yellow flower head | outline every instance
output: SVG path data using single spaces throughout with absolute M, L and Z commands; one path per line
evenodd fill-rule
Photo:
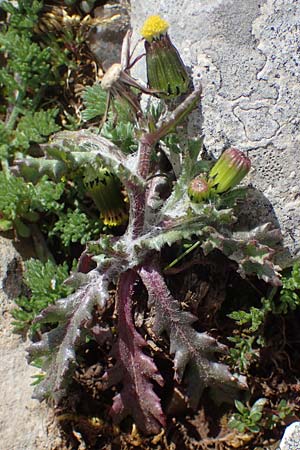
M 154 16 L 149 16 L 144 23 L 144 24 L 140 32 L 143 38 L 150 42 L 155 38 L 156 38 L 166 33 L 169 27 L 169 23 L 163 19 L 158 15 L 152 15 Z

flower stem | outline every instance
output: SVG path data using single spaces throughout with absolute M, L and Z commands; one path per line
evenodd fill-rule
M 146 180 L 149 177 L 151 152 L 156 143 L 174 129 L 195 107 L 201 96 L 202 90 L 201 86 L 192 92 L 171 114 L 155 131 L 149 133 L 145 133 L 141 136 L 138 151 L 138 172 L 141 177 Z M 133 201 L 136 206 L 132 208 L 133 220 L 133 227 L 132 231 L 135 236 L 137 236 L 143 228 L 144 220 L 146 197 L 146 187 L 143 192 L 133 193 Z
M 169 269 L 176 265 L 179 261 L 180 261 L 187 255 L 195 249 L 200 245 L 200 241 L 197 241 L 183 253 L 178 257 L 175 259 L 163 269 L 164 271 Z
M 149 174 L 151 150 L 158 141 L 174 130 L 179 123 L 194 109 L 202 94 L 202 88 L 201 85 L 189 95 L 171 114 L 156 130 L 150 133 L 144 133 L 140 140 L 138 163 L 138 173 L 146 180 Z

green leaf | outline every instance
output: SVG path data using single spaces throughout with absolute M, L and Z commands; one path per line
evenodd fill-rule
M 28 142 L 27 148 L 31 142 L 40 143 L 45 142 L 47 137 L 55 132 L 59 131 L 60 127 L 55 121 L 59 110 L 54 108 L 43 111 L 39 111 L 34 113 L 28 111 L 20 120 L 17 127 L 16 136 L 16 140 L 20 140 L 21 136 Z
M 253 405 L 251 409 L 252 410 L 262 410 L 266 403 L 267 403 L 267 399 L 265 398 L 261 398 L 257 400 Z
M 6 231 L 7 231 L 13 228 L 13 222 L 11 220 L 1 219 L 0 220 L 0 230 L 5 232 Z
M 229 428 L 233 429 L 237 429 L 240 433 L 242 433 L 246 430 L 246 426 L 240 421 L 238 419 L 232 418 L 231 418 L 228 423 Z
M 243 415 L 248 413 L 248 409 L 241 401 L 237 400 L 235 400 L 235 406 L 238 411 Z
M 19 236 L 26 238 L 28 238 L 31 234 L 30 228 L 22 222 L 23 221 L 19 219 L 15 219 L 14 222 L 14 226 Z
M 15 300 L 18 307 L 13 312 L 13 316 L 16 320 L 14 324 L 16 330 L 23 331 L 31 327 L 32 331 L 38 327 L 32 324 L 33 319 L 45 308 L 59 298 L 67 295 L 72 292 L 72 288 L 63 283 L 68 275 L 68 268 L 66 263 L 56 266 L 53 262 L 48 261 L 44 264 L 40 261 L 36 259 L 29 259 L 25 264 L 24 282 L 30 292 L 30 296 L 29 298 L 22 296 Z
M 71 243 L 79 242 L 83 245 L 94 239 L 100 235 L 101 225 L 100 220 L 91 220 L 87 215 L 76 208 L 73 212 L 70 208 L 66 214 L 61 214 L 50 233 L 49 236 L 55 234 L 59 235 L 62 242 L 66 248 Z
M 101 130 L 101 135 L 110 140 L 116 145 L 124 151 L 124 153 L 132 153 L 137 150 L 138 146 L 137 142 L 134 135 L 135 129 L 134 125 L 130 122 L 125 123 L 123 122 L 119 122 L 116 124 L 113 123 L 113 120 L 105 123 Z
M 106 109 L 107 93 L 101 88 L 100 84 L 95 84 L 92 86 L 88 86 L 84 91 L 82 97 L 85 108 L 82 113 L 82 120 L 87 121 L 94 119 L 95 117 L 102 116 L 105 114 Z
M 262 413 L 260 412 L 252 412 L 252 409 L 249 415 L 249 419 L 253 422 L 258 422 L 262 417 Z

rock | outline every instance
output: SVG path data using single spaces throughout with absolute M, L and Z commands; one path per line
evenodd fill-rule
M 281 228 L 287 250 L 285 259 L 281 261 L 281 265 L 290 265 L 292 260 L 300 258 L 300 135 L 299 131 L 300 115 L 300 105 L 298 97 L 300 77 L 300 35 L 297 29 L 300 18 L 299 0 L 253 0 L 249 2 L 238 0 L 231 2 L 224 0 L 155 0 L 148 2 L 141 0 L 131 0 L 131 19 L 136 41 L 138 32 L 146 17 L 152 14 L 161 14 L 170 24 L 170 35 L 192 75 L 195 83 L 200 79 L 203 85 L 202 114 L 202 124 L 198 123 L 199 135 L 203 129 L 205 146 L 212 155 L 218 156 L 223 149 L 233 146 L 246 151 L 251 159 L 253 168 L 247 180 L 264 196 Z M 135 69 L 135 73 L 145 79 L 144 58 Z M 260 218 L 264 220 L 264 205 L 258 205 Z
M 300 450 L 300 422 L 294 422 L 286 428 L 278 450 Z
M 98 25 L 92 29 L 89 35 L 88 44 L 91 51 L 95 54 L 101 65 L 106 71 L 113 63 L 119 63 L 122 43 L 125 34 L 129 27 L 129 16 L 125 1 L 117 2 L 116 1 L 112 3 L 108 2 L 105 5 L 95 8 L 94 15 L 99 20 L 103 19 L 103 23 Z
M 25 348 L 29 345 L 13 332 L 12 318 L 10 312 L 14 307 L 13 299 L 21 293 L 22 260 L 9 239 L 0 237 L 0 362 L 0 385 L 2 386 L 0 408 L 0 445 L 3 450 L 55 450 L 62 449 L 58 432 L 55 428 L 51 431 L 51 435 L 48 435 L 48 429 L 51 424 L 50 413 L 45 405 L 31 398 L 33 389 L 31 385 L 33 381 L 32 376 L 37 373 L 37 369 L 27 364 Z

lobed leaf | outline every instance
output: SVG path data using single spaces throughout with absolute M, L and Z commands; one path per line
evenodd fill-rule
M 232 209 L 217 210 L 213 205 L 203 204 L 195 211 L 190 210 L 189 214 L 176 218 L 167 219 L 156 226 L 155 226 L 146 234 L 139 239 L 136 243 L 137 247 L 146 248 L 153 250 L 159 250 L 165 245 L 171 245 L 179 240 L 192 238 L 192 236 L 197 236 L 203 239 L 207 234 L 206 230 L 208 225 L 213 225 L 221 228 L 225 225 L 230 226 L 236 219 L 233 213 Z
M 237 262 L 239 267 L 238 271 L 243 278 L 248 274 L 255 274 L 259 278 L 275 286 L 281 286 L 280 275 L 278 272 L 279 267 L 273 264 L 273 258 L 276 251 L 260 241 L 264 242 L 264 236 L 265 235 L 260 235 L 261 227 L 252 231 L 250 240 L 247 233 L 246 238 L 239 233 L 230 235 L 229 236 L 223 235 L 211 227 L 207 227 L 207 238 L 202 242 L 202 247 L 206 255 L 207 254 L 214 249 L 217 248 L 229 258 Z M 279 237 L 277 232 L 276 236 Z
M 128 415 L 132 416 L 140 429 L 147 434 L 158 433 L 161 426 L 165 426 L 165 418 L 161 408 L 160 399 L 154 391 L 151 380 L 156 381 L 159 385 L 163 385 L 163 380 L 151 358 L 143 353 L 142 349 L 148 345 L 139 333 L 135 329 L 132 317 L 132 297 L 134 284 L 137 279 L 137 275 L 133 270 L 128 270 L 120 276 L 118 291 L 118 339 L 113 348 L 112 355 L 116 360 L 115 366 L 106 373 L 105 377 L 108 387 L 121 382 L 123 386 L 122 390 L 114 398 L 112 407 L 110 412 L 115 421 L 119 422 Z
M 148 291 L 149 300 L 149 304 L 155 307 L 154 325 L 153 329 L 156 334 L 160 335 L 165 331 L 169 335 L 170 343 L 170 353 L 174 355 L 174 362 L 175 378 L 179 383 L 185 377 L 190 406 L 196 409 L 203 391 L 205 387 L 212 386 L 216 386 L 225 390 L 234 391 L 240 388 L 245 388 L 246 384 L 243 378 L 238 379 L 233 376 L 226 365 L 216 362 L 215 353 L 219 352 L 223 353 L 226 349 L 225 345 L 220 344 L 206 333 L 199 333 L 192 327 L 192 323 L 196 321 L 196 317 L 189 313 L 181 310 L 179 302 L 173 297 L 167 287 L 163 278 L 157 269 L 152 264 L 141 268 L 139 272 L 143 282 Z
M 81 286 L 72 294 L 65 298 L 59 300 L 42 311 L 36 318 L 34 323 L 41 323 L 56 324 L 55 328 L 43 334 L 41 340 L 30 345 L 28 349 L 29 357 L 29 362 L 39 357 L 43 357 L 43 369 L 47 371 L 45 376 L 41 382 L 35 388 L 33 396 L 41 401 L 51 395 L 57 403 L 66 393 L 65 389 L 69 379 L 76 364 L 76 348 L 83 341 L 84 335 L 82 332 L 83 325 L 91 318 L 93 307 L 98 304 L 102 309 L 105 306 L 108 295 L 108 285 L 110 278 L 107 274 L 100 274 L 96 269 L 84 275 L 82 273 Z
M 58 133 L 54 136 L 53 141 L 45 146 L 44 149 L 59 148 L 66 152 L 72 152 L 75 168 L 79 167 L 83 164 L 97 164 L 97 161 L 104 163 L 107 167 L 111 169 L 126 187 L 129 183 L 127 182 L 133 182 L 137 185 L 144 185 L 144 180 L 138 175 L 137 168 L 137 163 L 136 156 L 130 156 L 126 157 L 118 147 L 108 140 L 98 134 L 85 130 L 78 131 L 65 131 Z

